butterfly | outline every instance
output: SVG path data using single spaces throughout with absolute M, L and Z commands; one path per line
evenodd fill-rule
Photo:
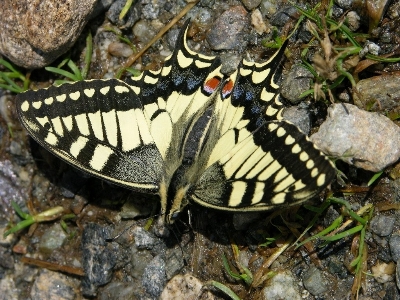
M 16 105 L 19 119 L 32 138 L 49 151 L 73 166 L 90 174 L 124 187 L 146 193 L 158 194 L 161 201 L 162 223 L 172 224 L 186 205 L 192 201 L 206 207 L 227 211 L 259 211 L 300 204 L 321 192 L 333 179 L 336 172 L 330 160 L 294 125 L 282 118 L 284 106 L 280 98 L 278 81 L 281 75 L 281 65 L 286 43 L 266 62 L 256 63 L 243 60 L 236 71 L 229 76 L 222 75 L 220 58 L 196 53 L 189 48 L 186 37 L 189 25 L 188 20 L 180 32 L 173 53 L 166 59 L 163 67 L 156 71 L 144 71 L 140 76 L 128 78 L 124 81 L 116 79 L 81 81 L 34 91 L 30 90 L 17 96 Z

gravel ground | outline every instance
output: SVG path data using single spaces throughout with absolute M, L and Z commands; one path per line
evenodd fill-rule
M 297 248 L 290 246 L 316 216 L 316 212 L 302 207 L 276 212 L 231 214 L 217 211 L 191 204 L 175 225 L 168 229 L 170 236 L 162 236 L 154 223 L 149 229 L 149 215 L 158 211 L 158 198 L 125 190 L 84 174 L 56 158 L 27 137 L 15 114 L 14 94 L 0 88 L 0 234 L 8 229 L 10 224 L 20 221 L 10 204 L 13 200 L 26 212 L 37 213 L 59 206 L 76 217 L 64 220 L 67 228 L 62 229 L 60 218 L 42 223 L 0 239 L 0 299 L 183 299 L 230 299 L 227 295 L 215 287 L 217 281 L 228 287 L 242 299 L 356 299 L 357 272 L 353 263 L 362 243 L 359 299 L 400 299 L 397 262 L 400 258 L 400 217 L 397 209 L 400 198 L 399 166 L 396 162 L 400 155 L 400 137 L 397 121 L 400 106 L 399 63 L 371 65 L 357 74 L 357 87 L 353 87 L 346 78 L 334 91 L 335 105 L 330 98 L 316 100 L 309 96 L 300 100 L 299 95 L 310 88 L 314 75 L 302 65 L 300 53 L 311 39 L 310 24 L 304 21 L 289 42 L 290 55 L 283 65 L 282 94 L 291 107 L 285 117 L 313 136 L 313 141 L 334 158 L 339 171 L 343 176 L 332 184 L 330 190 L 308 203 L 318 207 L 331 191 L 338 197 L 346 200 L 353 211 L 365 210 L 363 217 L 367 222 L 364 230 L 351 233 L 326 245 L 318 239 Z M 209 55 L 219 55 L 223 62 L 223 73 L 233 72 L 242 58 L 262 62 L 276 51 L 262 46 L 262 41 L 291 33 L 300 15 L 295 7 L 286 2 L 258 0 L 200 2 L 132 65 L 136 70 L 160 69 L 163 60 L 173 49 L 176 37 L 186 18 L 192 18 L 188 42 L 191 49 Z M 75 27 L 74 45 L 68 54 L 79 66 L 83 65 L 85 40 L 90 30 L 93 36 L 93 56 L 88 78 L 111 78 L 132 53 L 141 48 L 186 5 L 185 1 L 145 0 L 136 2 L 122 21 L 117 18 L 126 1 L 102 2 L 102 9 L 97 7 L 81 16 L 84 25 Z M 375 11 L 355 1 L 335 1 L 331 17 L 341 22 L 346 15 L 349 28 L 355 32 L 370 32 L 370 40 L 380 49 L 379 56 L 395 52 L 394 57 L 399 57 L 400 4 L 395 1 L 375 1 Z M 340 204 L 332 204 L 316 218 L 316 222 L 304 237 L 312 236 L 328 227 L 339 217 L 348 222 L 352 220 Z M 56 77 L 40 68 L 31 72 L 31 88 L 48 86 Z M 224 266 L 224 254 L 234 273 L 244 273 L 244 268 L 250 270 L 254 280 L 234 279 Z M 51 49 L 46 59 L 29 56 L 32 69 L 54 58 L 55 53 L 64 53 L 69 47 L 62 50 Z M 330 81 L 338 70 L 325 55 L 322 70 Z M 312 55 L 324 53 L 317 41 L 305 58 L 310 64 Z M 375 173 L 384 169 L 383 174 L 370 186 L 366 185 Z M 23 22 L 0 14 L 1 22 Z M 332 44 L 342 42 L 341 37 L 331 34 Z M 115 32 L 130 39 L 131 45 L 122 41 Z M 8 47 L 0 43 L 0 51 L 6 56 Z M 18 52 L 8 58 L 18 64 Z M 33 263 L 23 263 L 26 258 L 40 260 Z M 361 223 L 353 222 L 347 228 L 356 228 Z M 26 59 L 20 62 L 22 67 L 28 67 Z M 62 60 L 63 56 L 50 65 L 54 66 Z M 360 43 L 367 45 L 366 40 L 360 37 Z M 30 39 L 30 50 L 36 44 Z M 306 5 L 314 8 L 316 1 Z

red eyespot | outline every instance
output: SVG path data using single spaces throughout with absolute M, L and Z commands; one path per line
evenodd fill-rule
M 228 80 L 224 85 L 221 91 L 222 97 L 224 99 L 228 97 L 229 97 L 232 92 L 234 85 L 233 81 L 232 80 Z
M 211 95 L 217 88 L 219 85 L 221 81 L 221 78 L 217 77 L 213 77 L 205 82 L 204 86 L 204 90 L 207 94 Z

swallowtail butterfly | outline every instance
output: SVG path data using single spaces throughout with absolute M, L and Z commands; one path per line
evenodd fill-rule
M 139 76 L 122 81 L 115 79 L 82 81 L 20 94 L 17 98 L 17 111 L 21 122 L 31 136 L 40 144 L 54 154 L 77 168 L 121 186 L 142 192 L 158 194 L 161 200 L 161 211 L 163 221 L 172 224 L 184 206 L 191 201 L 210 208 L 232 211 L 257 211 L 298 204 L 320 193 L 331 181 L 336 173 L 331 163 L 296 126 L 282 119 L 283 105 L 280 100 L 278 81 L 281 74 L 281 61 L 284 55 L 284 47 L 278 50 L 266 63 L 254 63 L 243 60 L 237 71 L 225 78 L 220 71 L 221 65 L 219 58 L 199 54 L 189 49 L 186 40 L 188 21 L 180 33 L 173 54 L 167 58 L 163 67 L 157 71 L 145 71 Z M 204 123 L 201 136 L 196 139 L 196 147 L 190 160 L 184 159 L 193 129 L 206 110 L 211 110 L 211 115 Z

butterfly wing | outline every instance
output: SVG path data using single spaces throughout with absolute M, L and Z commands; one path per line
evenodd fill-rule
M 332 164 L 295 125 L 283 120 L 281 116 L 283 106 L 279 99 L 277 79 L 280 75 L 280 65 L 285 48 L 281 48 L 269 61 L 263 64 L 255 64 L 244 61 L 239 69 L 226 80 L 217 101 L 207 138 L 207 144 L 199 155 L 199 165 L 192 167 L 202 169 L 200 177 L 193 176 L 196 172 L 190 171 L 194 185 L 190 193 L 191 199 L 202 205 L 224 210 L 248 211 L 253 210 L 265 210 L 284 205 L 292 205 L 300 203 L 316 195 L 331 182 L 335 174 Z
M 131 87 L 122 81 L 113 79 L 109 80 L 95 80 L 78 82 L 36 91 L 29 91 L 17 96 L 17 112 L 21 122 L 33 138 L 52 153 L 74 166 L 95 176 L 129 188 L 151 192 L 157 192 L 164 168 L 162 157 L 153 140 L 142 105 L 137 95 Z

